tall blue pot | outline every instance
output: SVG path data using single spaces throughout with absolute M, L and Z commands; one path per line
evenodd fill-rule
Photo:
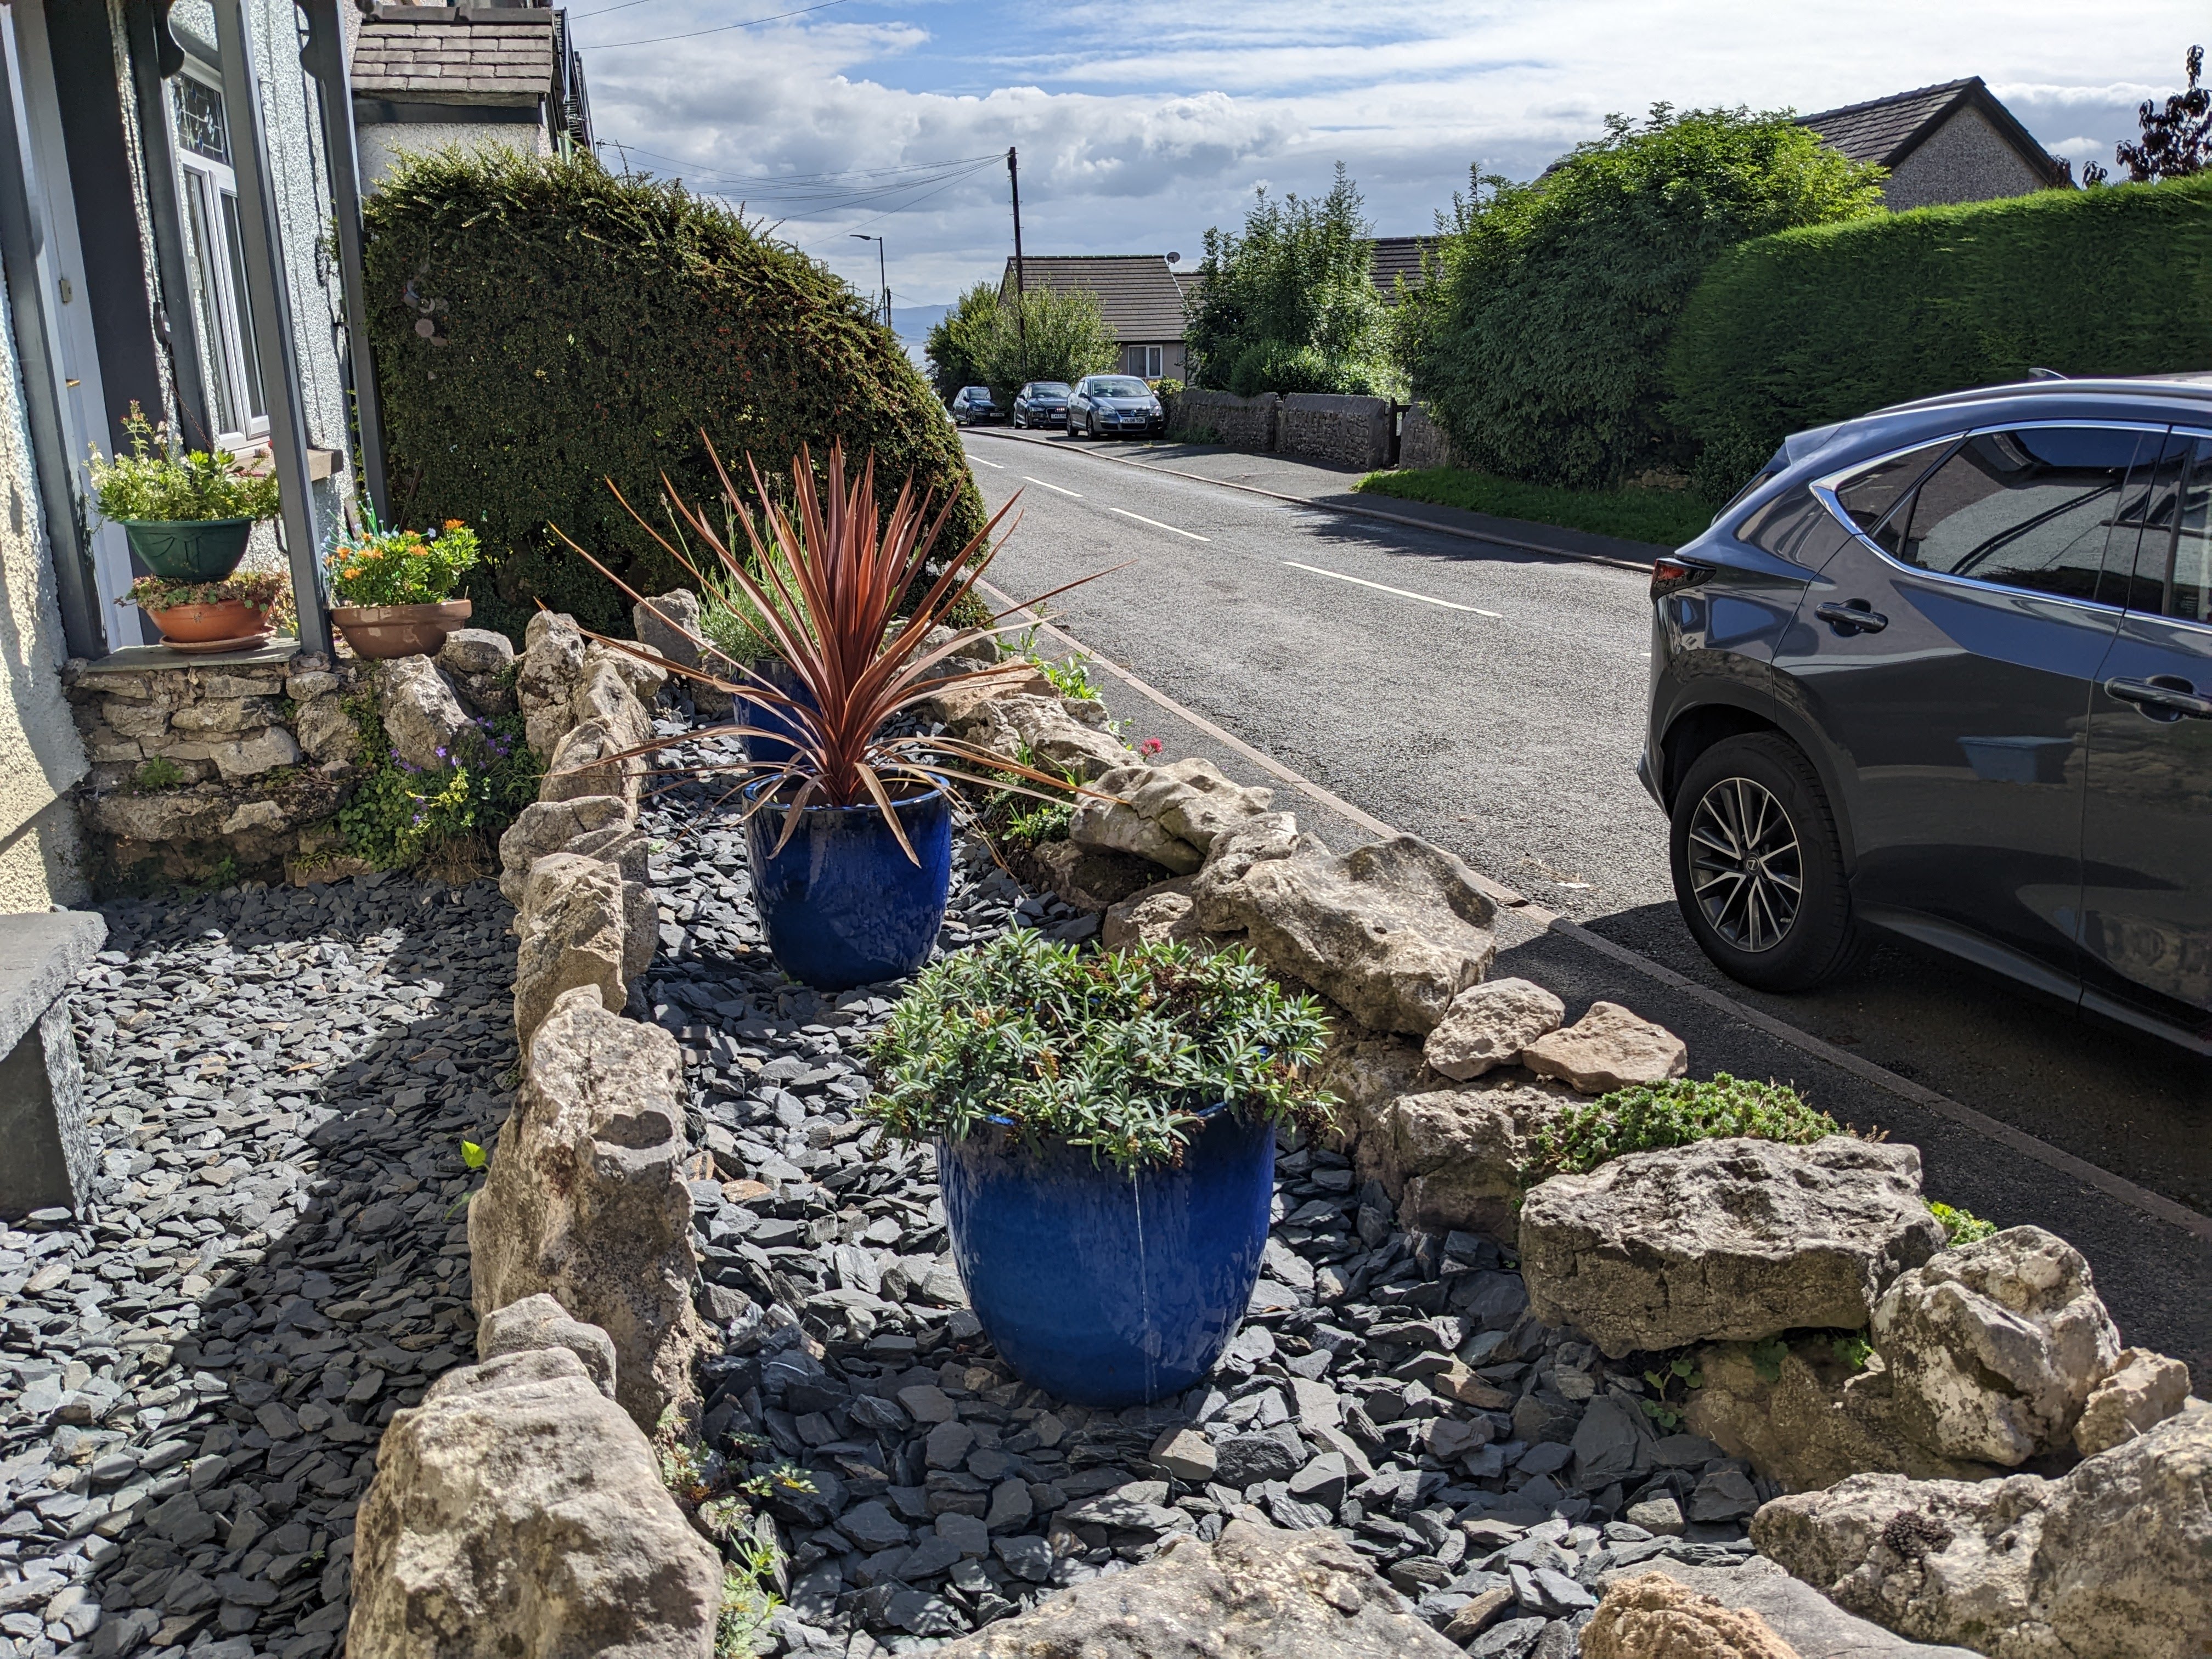
M 1246 1314 L 1267 1237 L 1275 1154 L 1274 1132 L 1217 1107 L 1194 1132 L 1181 1167 L 1125 1175 L 1093 1163 L 1089 1150 L 1054 1142 L 1034 1152 L 997 1126 L 936 1146 L 939 1185 L 954 1257 L 973 1309 L 998 1351 L 1025 1382 L 1082 1405 L 1115 1407 L 1157 1401 L 1186 1389 L 1208 1374 Z
M 943 791 L 933 790 L 896 804 L 900 823 L 921 863 L 910 860 L 874 804 L 849 807 L 813 805 L 803 809 L 801 824 L 781 851 L 775 851 L 790 808 L 777 803 L 763 806 L 746 821 L 755 902 L 777 963 L 794 977 L 821 989 L 839 990 L 905 975 L 926 963 L 937 939 L 950 889 L 952 815 Z
M 751 675 L 811 710 L 817 707 L 814 697 L 786 662 L 772 656 L 746 665 Z M 735 700 L 734 716 L 739 724 L 798 736 L 798 724 L 782 709 L 738 694 Z M 789 759 L 794 750 L 793 743 L 781 737 L 756 734 L 741 739 L 749 758 L 758 763 L 780 764 Z

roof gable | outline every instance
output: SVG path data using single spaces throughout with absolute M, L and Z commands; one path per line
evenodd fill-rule
M 2062 181 L 2062 167 L 1977 76 L 1802 117 L 1797 123 L 1814 131 L 1826 143 L 1851 159 L 1894 170 L 1911 153 L 1962 108 L 1971 106 L 1982 115 L 2027 164 L 2050 185 Z
M 1163 343 L 1184 338 L 1183 285 L 1163 255 L 1089 256 L 1024 256 L 1022 262 L 1024 285 L 1028 289 L 1046 288 L 1060 292 L 1085 289 L 1097 295 L 1106 321 L 1120 343 Z M 1012 289 L 1015 261 L 1009 256 L 1002 278 L 1001 291 Z
M 379 5 L 374 16 L 363 20 L 352 48 L 350 80 L 356 97 L 425 102 L 488 105 L 526 103 L 550 94 L 555 76 L 554 13 L 536 6 L 477 9 L 463 7 Z

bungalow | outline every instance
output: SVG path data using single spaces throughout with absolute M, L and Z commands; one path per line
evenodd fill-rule
M 1882 195 L 1892 210 L 2003 198 L 2071 184 L 2070 164 L 2047 153 L 1978 76 L 1800 118 L 1800 123 L 1817 134 L 1824 143 L 1854 160 L 1878 164 L 1890 172 Z
M 1021 283 L 1024 289 L 1044 288 L 1063 292 L 1085 289 L 1095 295 L 1120 349 L 1119 370 L 1151 380 L 1188 378 L 1185 341 L 1186 295 L 1195 283 L 1194 273 L 1177 273 L 1172 267 L 1181 256 L 1169 255 L 1086 256 L 1027 256 L 1022 260 Z M 1015 259 L 1008 258 L 1002 279 L 1001 294 L 1011 294 L 1016 288 Z

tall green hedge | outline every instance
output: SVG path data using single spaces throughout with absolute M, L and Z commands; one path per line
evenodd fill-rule
M 2077 376 L 2212 368 L 2212 179 L 2047 191 L 2011 200 L 1913 210 L 1876 219 L 1785 231 L 1739 246 L 1718 259 L 1688 301 L 1675 330 L 1667 366 L 1676 417 L 1705 444 L 1698 479 L 1714 495 L 1732 493 L 1789 434 L 1925 395 L 2019 380 L 2037 366 Z
M 681 574 L 609 493 L 609 477 L 642 512 L 657 514 L 664 473 L 687 500 L 714 503 L 718 487 L 700 434 L 708 434 L 736 476 L 750 454 L 765 477 L 784 473 L 802 441 L 820 459 L 834 439 L 876 455 L 878 489 L 887 503 L 906 477 L 958 505 L 947 534 L 963 538 L 982 527 L 984 508 L 943 411 L 893 336 L 871 318 L 868 305 L 819 264 L 752 229 L 734 213 L 666 183 L 611 175 L 590 157 L 535 158 L 496 149 L 475 156 L 452 151 L 407 161 L 365 204 L 367 289 L 387 437 L 394 515 L 409 526 L 460 518 L 478 529 L 492 557 L 472 592 L 483 623 L 518 632 L 537 599 L 602 628 L 627 617 L 627 601 L 547 531 L 555 523 L 644 592 L 662 590 Z

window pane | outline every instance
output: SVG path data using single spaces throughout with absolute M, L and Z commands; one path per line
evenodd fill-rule
M 266 414 L 262 393 L 263 376 L 245 269 L 238 198 L 233 192 L 222 191 L 222 203 L 225 238 L 232 274 L 232 289 L 238 308 L 237 325 L 246 364 L 246 403 L 252 418 L 263 419 Z
M 2134 469 L 2115 512 L 2112 543 L 2108 548 L 2098 596 L 2102 602 L 2156 613 L 2164 608 L 2170 556 L 2173 550 L 2175 514 L 2192 447 L 2189 439 L 2166 439 L 2161 453 L 2152 454 L 2148 444 Z
M 227 125 L 222 96 L 218 92 L 189 76 L 179 75 L 170 82 L 174 93 L 177 131 L 179 143 L 186 149 L 219 162 L 228 164 Z
M 2147 573 L 2155 583 L 2156 607 L 2165 615 L 2200 623 L 2212 623 L 2212 441 L 2198 440 L 2195 445 L 2185 489 L 2182 491 L 2178 536 L 2170 538 L 2147 532 L 2136 566 L 2138 590 L 2144 588 Z
M 2094 599 L 2108 538 L 2142 434 L 2094 428 L 2021 428 L 1971 438 L 1933 473 L 1892 522 L 1904 526 L 1898 556 L 1927 569 L 2033 591 L 2083 599 Z
M 1896 533 L 1881 532 L 1882 521 L 1954 441 L 1947 439 L 1874 465 L 1837 488 L 1837 500 L 1855 524 L 1893 555 L 1898 551 Z
M 194 305 L 200 321 L 204 348 L 200 354 L 216 404 L 215 417 L 222 433 L 240 433 L 243 426 L 232 374 L 228 341 L 234 326 L 222 305 L 207 178 L 198 171 L 187 168 L 181 173 L 191 240 L 191 258 Z

